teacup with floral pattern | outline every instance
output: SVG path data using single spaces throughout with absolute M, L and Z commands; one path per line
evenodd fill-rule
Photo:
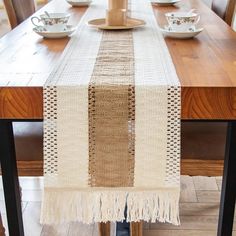
M 169 24 L 169 26 L 173 31 L 177 31 L 180 32 L 180 31 L 184 32 L 188 31 L 199 22 L 200 18 L 200 15 L 196 13 L 192 10 L 188 12 L 170 12 L 165 14 L 167 20 Z
M 31 23 L 37 27 L 41 27 L 43 26 L 47 31 L 56 32 L 64 31 L 68 22 L 70 15 L 71 14 L 63 13 L 46 13 L 48 14 L 44 14 L 40 15 L 40 17 L 35 16 L 31 18 Z M 39 22 L 42 22 L 42 25 L 38 25 Z M 37 22 L 37 23 L 35 22 L 36 20 Z

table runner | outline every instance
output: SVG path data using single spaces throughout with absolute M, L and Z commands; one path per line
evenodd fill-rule
M 53 70 L 44 87 L 44 174 L 45 184 L 42 204 L 41 223 L 46 224 L 55 224 L 73 221 L 87 223 L 113 221 L 121 221 L 125 220 L 124 211 L 127 206 L 127 221 L 137 221 L 141 220 L 167 222 L 178 225 L 179 221 L 180 163 L 180 84 L 164 40 L 158 28 L 151 5 L 148 1 L 131 0 L 132 16 L 146 21 L 146 27 L 129 31 L 102 31 L 90 28 L 85 23 L 91 19 L 105 17 L 106 0 L 94 0 L 86 12 L 78 27 L 77 31 L 68 44 L 57 67 Z

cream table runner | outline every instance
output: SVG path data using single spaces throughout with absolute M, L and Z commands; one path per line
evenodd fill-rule
M 169 53 L 154 17 L 151 5 L 148 1 L 138 0 L 131 0 L 132 16 L 146 21 L 146 27 L 129 31 L 101 31 L 87 27 L 86 22 L 91 19 L 104 17 L 107 0 L 94 0 L 92 5 L 88 9 L 80 23 L 77 31 L 70 41 L 59 64 L 51 74 L 44 87 L 44 161 L 45 183 L 42 208 L 41 223 L 50 224 L 77 221 L 87 223 L 113 221 L 121 221 L 125 219 L 124 212 L 127 205 L 127 221 L 137 221 L 142 220 L 154 222 L 158 221 L 179 224 L 179 211 L 178 206 L 180 187 L 179 161 L 180 157 L 180 85 L 172 62 Z

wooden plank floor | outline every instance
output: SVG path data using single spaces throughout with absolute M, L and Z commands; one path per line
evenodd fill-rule
M 153 224 L 147 223 L 144 224 L 144 236 L 216 236 L 216 232 L 218 216 L 220 194 L 221 182 L 221 177 L 205 177 L 197 176 L 193 177 L 187 176 L 181 176 L 181 189 L 180 210 L 181 226 L 178 227 L 167 224 L 163 224 L 157 223 Z M 48 226 L 42 227 L 39 223 L 40 210 L 43 181 L 42 177 L 21 177 L 20 181 L 22 189 L 22 197 L 23 201 L 22 205 L 25 230 L 25 235 L 28 236 L 98 236 L 98 229 L 97 225 L 86 225 L 74 223 L 67 225 L 61 225 L 56 227 Z M 0 185 L 0 209 L 5 226 L 6 224 L 6 215 L 2 185 Z M 236 226 L 235 226 L 234 230 L 233 236 L 236 236 Z M 111 229 L 114 233 L 114 224 Z M 236 225 L 236 218 L 235 220 L 235 225 Z

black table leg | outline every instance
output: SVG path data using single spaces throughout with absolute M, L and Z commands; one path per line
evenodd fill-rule
M 130 236 L 130 223 L 129 223 L 125 221 L 121 222 L 117 222 L 116 225 L 116 236 Z M 125 218 L 127 218 L 127 206 L 125 209 Z
M 12 123 L 11 121 L 4 120 L 0 120 L 0 157 L 2 173 L 3 184 L 4 190 L 5 200 L 7 215 L 9 234 L 11 236 L 24 236 L 23 223 L 22 217 L 21 202 L 19 187 L 18 175 L 17 171 L 16 160 L 14 140 L 13 132 Z
M 116 236 L 130 236 L 130 223 L 126 222 L 117 222 L 116 225 L 117 223 L 116 230 Z
M 236 121 L 231 121 L 228 123 L 227 140 L 226 145 L 226 149 L 224 165 L 224 169 L 222 187 L 221 198 L 219 218 L 218 227 L 218 236 L 232 236 L 233 223 L 234 219 L 234 215 L 236 195 Z

